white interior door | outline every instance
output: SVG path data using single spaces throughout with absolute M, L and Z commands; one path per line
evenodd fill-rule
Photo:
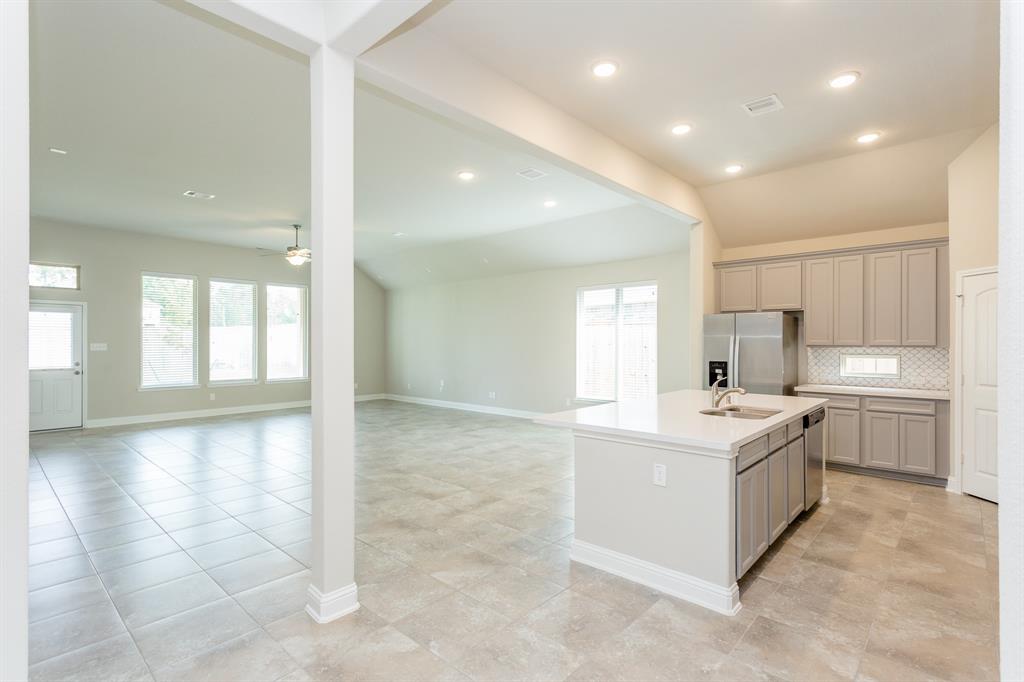
M 963 492 L 997 502 L 997 386 L 998 382 L 997 359 L 997 275 L 993 272 L 965 275 L 961 281 L 962 304 L 960 322 L 962 382 L 961 387 L 961 446 L 964 475 Z
M 31 431 L 79 427 L 83 426 L 83 365 L 83 309 L 81 305 L 67 304 L 32 303 L 30 307 L 29 324 L 30 424 Z

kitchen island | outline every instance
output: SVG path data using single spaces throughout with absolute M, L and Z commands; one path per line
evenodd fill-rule
M 603 404 L 538 417 L 536 423 L 573 429 L 575 453 L 575 537 L 572 548 L 572 559 L 723 613 L 736 614 L 741 607 L 737 580 L 805 507 L 804 482 L 807 464 L 803 448 L 803 417 L 821 410 L 827 399 L 751 394 L 733 397 L 733 404 L 777 412 L 764 418 L 742 418 L 701 414 L 712 406 L 709 391 L 681 390 L 646 399 Z

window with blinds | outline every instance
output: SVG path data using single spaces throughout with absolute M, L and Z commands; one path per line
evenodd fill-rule
M 277 381 L 303 379 L 307 378 L 307 290 L 305 286 L 297 285 L 267 285 L 266 290 L 267 322 L 266 331 L 267 381 Z
M 656 396 L 657 390 L 657 284 L 637 284 L 578 289 L 577 297 L 577 398 L 593 400 L 623 400 Z
M 141 383 L 143 388 L 157 388 L 191 386 L 198 385 L 197 356 L 196 279 L 190 276 L 142 274 L 142 354 Z
M 210 279 L 209 288 L 209 382 L 254 382 L 257 378 L 257 351 L 256 340 L 257 310 L 257 291 L 255 282 Z

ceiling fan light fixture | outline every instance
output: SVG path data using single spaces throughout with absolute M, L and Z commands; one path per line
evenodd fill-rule
M 291 264 L 295 266 L 301 265 L 307 262 L 307 258 L 305 256 L 298 254 L 294 254 L 286 256 L 286 260 Z

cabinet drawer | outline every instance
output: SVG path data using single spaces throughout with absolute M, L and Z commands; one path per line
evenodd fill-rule
M 751 465 L 764 458 L 769 452 L 768 436 L 763 436 L 744 445 L 739 448 L 736 469 L 738 473 Z
M 798 395 L 810 397 L 828 399 L 829 403 L 825 406 L 828 408 L 853 409 L 860 409 L 860 397 L 852 395 L 841 395 L 818 393 L 814 393 L 801 391 Z
M 785 445 L 787 441 L 787 427 L 783 426 L 769 433 L 768 439 L 769 439 L 768 447 L 770 452 L 774 452 Z
M 801 418 L 790 422 L 787 426 L 787 442 L 790 442 L 803 435 L 803 418 Z
M 865 409 L 869 411 L 879 411 L 910 414 L 931 415 L 935 415 L 935 403 L 932 401 L 924 400 L 889 398 L 877 398 L 869 397 L 865 399 Z

